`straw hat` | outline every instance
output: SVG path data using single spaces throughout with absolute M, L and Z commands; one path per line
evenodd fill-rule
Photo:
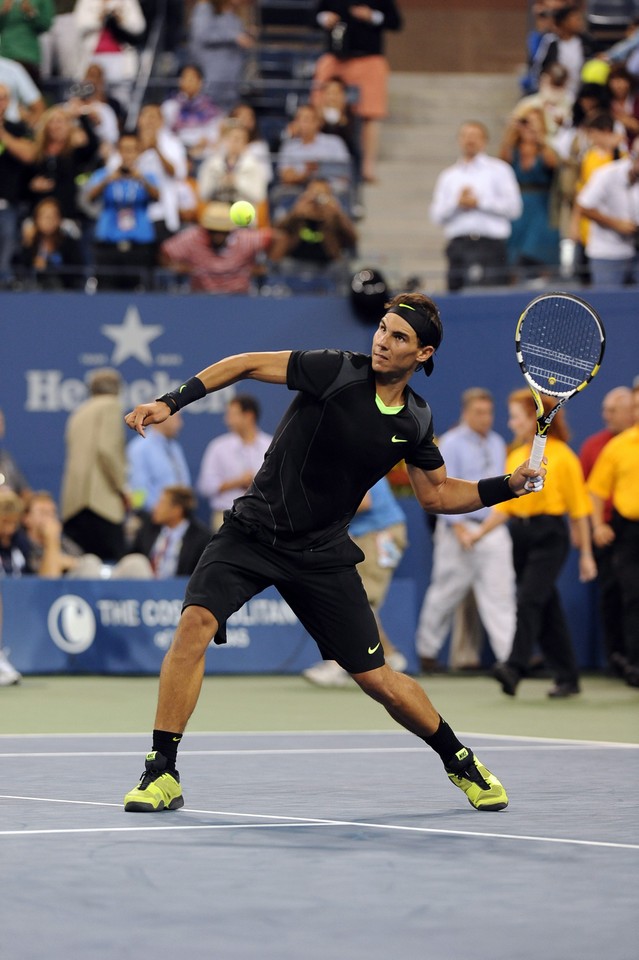
M 230 217 L 230 204 L 218 201 L 213 201 L 206 204 L 199 216 L 199 223 L 205 229 L 211 231 L 230 231 L 234 229 L 234 225 Z

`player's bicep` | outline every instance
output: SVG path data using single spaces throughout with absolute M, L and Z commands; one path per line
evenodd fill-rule
M 245 353 L 228 357 L 211 365 L 198 373 L 197 377 L 204 385 L 207 392 L 220 389 L 244 379 L 253 379 L 270 383 L 285 384 L 291 351 Z
M 285 351 L 254 353 L 247 355 L 251 363 L 251 368 L 247 374 L 248 378 L 271 383 L 285 384 L 287 380 L 287 372 L 291 354 L 291 350 Z

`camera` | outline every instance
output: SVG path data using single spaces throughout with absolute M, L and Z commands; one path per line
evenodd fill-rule
M 91 83 L 78 83 L 74 83 L 69 90 L 69 98 L 76 98 L 84 100 L 88 99 L 95 94 L 95 86 Z

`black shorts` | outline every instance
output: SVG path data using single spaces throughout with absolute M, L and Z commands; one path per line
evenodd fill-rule
M 247 601 L 270 585 L 275 586 L 317 644 L 324 659 L 334 659 L 350 673 L 366 672 L 384 665 L 384 656 L 377 625 L 356 567 L 365 555 L 349 538 L 325 548 L 309 550 L 274 547 L 257 539 L 237 520 L 227 519 L 218 534 L 212 537 L 187 585 L 183 609 L 191 605 L 203 606 L 214 615 L 219 625 L 215 643 L 225 643 L 226 620 Z

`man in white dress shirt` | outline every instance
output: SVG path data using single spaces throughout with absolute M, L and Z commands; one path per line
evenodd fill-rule
M 446 252 L 449 264 L 448 287 L 450 291 L 457 291 L 467 286 L 490 286 L 507 284 L 509 280 L 507 261 L 507 241 L 511 232 L 511 223 L 521 215 L 523 207 L 520 189 L 511 166 L 502 160 L 488 156 L 485 152 L 489 134 L 483 124 L 475 121 L 467 121 L 460 127 L 458 138 L 461 155 L 456 163 L 442 171 L 436 182 L 430 211 L 431 221 L 442 226 L 448 242 Z
M 197 491 L 209 500 L 212 511 L 212 530 L 217 531 L 222 524 L 224 511 L 230 509 L 235 499 L 245 493 L 262 463 L 266 452 L 273 437 L 259 429 L 260 408 L 256 398 L 247 394 L 238 394 L 228 403 L 225 414 L 225 422 L 229 431 L 210 442 L 204 453 L 197 483 Z
M 586 249 L 594 287 L 615 286 L 638 281 L 639 275 L 639 136 L 632 144 L 630 156 L 608 164 L 595 171 L 577 197 L 579 213 L 591 222 Z
M 482 536 L 482 525 L 492 512 L 491 508 L 483 507 L 466 515 L 439 515 L 437 519 L 434 537 L 433 570 L 420 615 L 416 637 L 416 647 L 422 670 L 432 672 L 436 667 L 437 657 L 451 630 L 455 611 L 471 589 L 474 593 L 480 618 L 487 632 L 491 648 L 497 661 L 506 661 L 512 647 L 516 620 L 516 594 L 511 537 L 504 524 Z M 505 468 L 506 448 L 503 438 L 492 429 L 494 417 L 494 402 L 490 392 L 482 388 L 470 388 L 462 393 L 462 407 L 460 423 L 442 435 L 438 443 L 449 469 L 462 479 L 477 481 Z M 477 648 L 474 659 L 479 663 L 481 650 Z

